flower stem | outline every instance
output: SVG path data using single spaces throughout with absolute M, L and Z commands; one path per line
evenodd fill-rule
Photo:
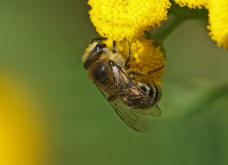
M 178 17 L 172 16 L 172 19 L 170 15 L 170 17 L 166 23 L 165 21 L 165 24 L 160 27 L 157 31 L 150 33 L 148 31 L 147 35 L 149 39 L 155 40 L 155 41 L 160 43 L 164 42 L 171 33 L 174 32 L 177 27 L 185 21 L 186 20 L 180 17 Z
M 163 23 L 163 25 L 153 32 L 147 32 L 147 34 L 148 38 L 154 40 L 159 43 L 163 43 L 168 37 L 172 32 L 174 32 L 177 27 L 187 20 L 194 19 L 203 19 L 207 20 L 208 18 L 208 13 L 206 9 L 192 9 L 185 7 L 181 7 L 176 4 L 172 1 L 172 6 L 169 10 L 168 15 L 168 19 L 167 21 Z

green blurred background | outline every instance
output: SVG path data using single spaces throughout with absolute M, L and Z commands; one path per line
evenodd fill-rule
M 151 131 L 146 134 L 137 133 L 128 128 L 118 117 L 107 102 L 88 78 L 86 72 L 82 66 L 81 57 L 90 39 L 97 36 L 96 32 L 89 19 L 87 1 L 37 0 L 1 0 L 0 5 L 0 69 L 16 76 L 22 82 L 29 85 L 28 87 L 46 109 L 39 112 L 45 122 L 51 138 L 52 160 L 49 164 L 70 165 L 106 165 L 127 164 L 136 165 L 140 164 L 147 165 L 153 164 L 160 165 L 203 165 L 228 164 L 228 122 L 227 118 L 228 112 L 228 97 L 226 85 L 228 81 L 227 71 L 228 67 L 228 52 L 217 46 L 210 38 L 204 22 L 195 20 L 186 22 L 175 31 L 164 43 L 167 57 L 167 67 L 162 87 L 163 95 L 160 105 L 163 112 L 163 118 L 151 121 Z

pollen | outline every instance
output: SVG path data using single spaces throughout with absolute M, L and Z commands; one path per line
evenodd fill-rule
M 138 80 L 142 80 L 144 82 L 150 83 L 154 83 L 159 86 L 161 85 L 161 80 L 164 73 L 165 61 L 166 63 L 164 52 L 161 45 L 158 44 L 151 40 L 147 40 L 145 36 L 142 36 L 137 39 L 133 41 L 130 42 L 130 49 L 128 41 L 124 40 L 120 42 L 117 43 L 117 51 L 126 59 L 129 55 L 129 49 L 131 52 L 130 68 L 127 71 L 128 73 L 133 72 L 139 73 L 145 76 L 138 76 Z M 112 41 L 107 39 L 106 43 L 111 50 L 112 47 Z
M 186 6 L 192 9 L 196 9 L 196 8 L 200 9 L 204 7 L 207 8 L 208 2 L 208 0 L 174 0 L 176 4 L 177 2 L 177 4 L 182 7 Z
M 213 40 L 217 42 L 218 46 L 224 46 L 225 49 L 228 49 L 228 0 L 209 0 L 208 4 L 209 6 L 209 24 L 208 29 L 210 30 L 209 34 Z
M 170 8 L 171 4 L 168 0 L 89 0 L 88 3 L 91 7 L 91 9 L 89 12 L 91 20 L 97 31 L 101 36 L 106 37 L 113 40 L 120 41 L 124 39 L 131 40 L 143 35 L 145 30 L 148 30 L 150 27 L 159 26 L 162 21 L 167 19 L 168 8 Z

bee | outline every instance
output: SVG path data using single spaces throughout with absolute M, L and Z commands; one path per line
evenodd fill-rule
M 86 50 L 82 58 L 83 63 L 84 67 L 88 72 L 88 76 L 93 82 L 111 105 L 115 111 L 126 124 L 131 128 L 136 131 L 141 132 L 146 132 L 149 128 L 148 117 L 153 116 L 161 116 L 161 110 L 157 104 L 160 99 L 161 95 L 161 91 L 159 87 L 153 83 L 147 83 L 139 80 L 138 77 L 143 76 L 148 76 L 143 74 L 135 72 L 128 72 L 130 65 L 131 58 L 130 43 L 129 46 L 129 55 L 126 59 L 117 51 L 116 47 L 116 43 L 114 40 L 113 43 L 112 50 L 109 49 L 104 42 L 101 42 L 106 38 L 99 38 L 91 41 L 90 45 Z M 165 66 L 162 66 L 150 72 L 150 74 L 155 72 L 163 68 Z

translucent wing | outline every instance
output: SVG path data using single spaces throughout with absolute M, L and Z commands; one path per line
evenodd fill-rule
M 160 108 L 157 104 L 147 109 L 132 109 L 132 111 L 136 112 L 138 114 L 143 116 L 147 116 L 160 117 L 161 115 L 161 109 Z
M 132 111 L 141 116 L 148 116 L 148 117 L 150 116 L 157 117 L 161 116 L 161 111 L 158 105 L 155 104 L 155 105 L 147 109 L 136 109 L 132 108 L 129 110 L 127 111 Z M 129 87 L 125 85 L 130 83 L 129 82 L 125 80 L 127 76 L 126 75 L 122 70 L 121 68 L 120 68 L 116 65 L 114 65 L 113 67 L 112 65 L 113 75 L 114 76 L 117 83 L 121 85 L 122 90 L 125 89 L 129 89 Z M 121 109 L 123 109 L 123 105 L 117 105 L 121 103 L 115 102 L 110 104 L 115 104 L 111 106 L 115 107 L 113 106 L 117 107 L 121 107 Z M 104 92 L 103 95 L 105 96 Z M 123 81 L 124 80 L 126 81 Z
M 147 132 L 149 129 L 149 124 L 148 120 L 144 117 L 139 115 L 133 111 L 132 110 L 131 108 L 124 104 L 116 100 L 114 101 L 110 101 L 110 103 L 115 111 L 126 124 L 131 128 L 136 131 L 141 132 Z
M 147 132 L 149 129 L 149 122 L 145 116 L 143 116 L 139 115 L 136 111 L 135 113 L 132 108 L 120 102 L 116 99 L 109 101 L 109 100 L 106 94 L 100 90 L 101 92 L 109 102 L 115 111 L 124 122 L 131 128 L 136 131 L 141 132 Z

